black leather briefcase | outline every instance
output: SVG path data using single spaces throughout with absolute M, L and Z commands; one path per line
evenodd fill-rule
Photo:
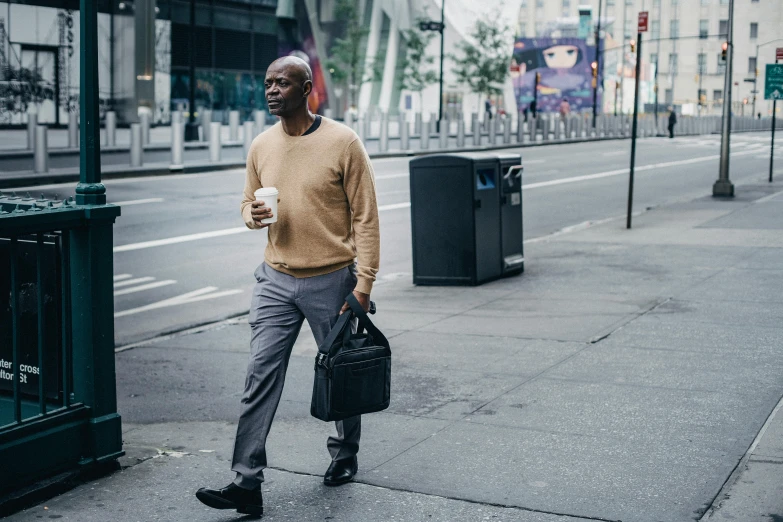
M 324 421 L 334 421 L 387 409 L 390 403 L 391 363 L 391 350 L 387 339 L 373 324 L 352 293 L 345 297 L 351 308 L 342 314 L 320 347 L 315 360 L 315 374 L 311 406 L 311 415 Z M 358 318 L 357 333 L 352 333 L 351 320 Z

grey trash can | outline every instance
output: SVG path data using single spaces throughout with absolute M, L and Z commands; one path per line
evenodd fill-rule
M 484 154 L 451 154 L 423 156 L 410 161 L 410 179 L 413 268 L 413 282 L 417 285 L 477 285 L 500 277 L 502 273 L 500 210 L 501 200 L 499 188 L 501 180 L 500 164 L 496 156 Z

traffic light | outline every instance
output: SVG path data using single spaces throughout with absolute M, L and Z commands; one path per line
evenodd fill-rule
M 535 81 L 536 87 L 540 84 L 541 78 L 541 74 L 538 72 L 536 72 Z
M 635 53 L 636 51 L 636 42 L 632 41 L 630 41 L 630 47 L 631 53 Z
M 722 61 L 726 61 L 727 58 L 728 42 L 723 42 L 722 45 L 721 59 Z
M 592 74 L 593 78 L 597 78 L 598 74 L 598 70 L 597 68 L 598 66 L 597 61 L 593 61 L 591 64 Z

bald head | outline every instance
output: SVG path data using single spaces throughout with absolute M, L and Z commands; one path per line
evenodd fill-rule
M 303 83 L 306 81 L 312 81 L 312 72 L 310 66 L 301 58 L 293 56 L 286 56 L 278 59 L 271 63 L 267 70 L 268 75 L 272 70 L 277 71 L 284 70 L 290 74 L 296 76 Z

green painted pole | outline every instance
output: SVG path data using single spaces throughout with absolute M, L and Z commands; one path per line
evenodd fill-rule
M 76 188 L 76 203 L 82 205 L 101 205 L 106 203 L 105 188 L 101 181 L 100 148 L 100 121 L 99 102 L 97 4 L 97 0 L 80 0 L 80 162 L 80 180 Z

